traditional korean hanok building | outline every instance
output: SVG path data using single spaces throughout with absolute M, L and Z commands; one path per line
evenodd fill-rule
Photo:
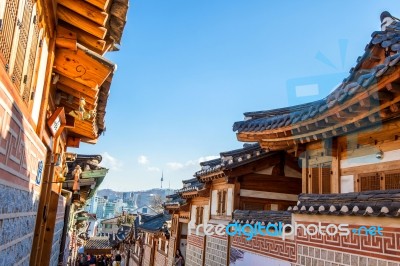
M 176 250 L 179 249 L 183 256 L 187 265 L 202 265 L 203 260 L 204 260 L 205 240 L 204 236 L 189 235 L 190 225 L 195 228 L 197 224 L 206 223 L 208 220 L 210 202 L 209 204 L 210 191 L 209 187 L 206 187 L 204 183 L 200 182 L 196 177 L 188 180 L 182 180 L 183 188 L 176 191 L 180 198 L 187 202 L 179 205 L 178 210 L 179 210 L 178 215 L 173 215 L 172 226 L 171 231 L 174 232 L 173 237 L 174 241 L 171 245 L 171 249 L 169 253 L 169 265 L 172 265 L 175 255 Z
M 195 224 L 228 225 L 232 218 L 233 211 L 237 209 L 244 210 L 285 210 L 292 204 L 297 202 L 297 196 L 301 191 L 301 172 L 296 159 L 282 151 L 278 152 L 267 152 L 257 144 L 245 144 L 243 148 L 220 153 L 220 158 L 201 163 L 202 169 L 194 174 L 203 183 L 210 189 L 210 195 L 208 203 L 195 212 L 193 205 L 191 215 L 192 228 L 196 228 Z M 205 265 L 226 265 L 229 261 L 229 243 L 228 236 L 219 236 L 215 234 L 201 239 L 201 236 L 195 235 L 193 230 L 190 235 L 188 251 L 192 249 L 192 243 L 206 243 L 203 250 Z
M 0 230 L 0 265 L 12 265 L 16 263 L 36 265 L 57 264 L 59 245 L 58 236 L 53 234 L 62 231 L 63 211 L 70 196 L 69 192 L 63 192 L 61 183 L 66 173 L 66 151 L 68 147 L 78 147 L 80 142 L 96 143 L 99 136 L 105 129 L 104 119 L 109 89 L 116 66 L 103 57 L 106 52 L 117 50 L 125 23 L 128 4 L 128 0 L 101 0 L 97 1 L 71 0 L 60 1 L 30 0 L 1 0 L 0 5 L 0 111 L 1 115 L 0 176 L 1 204 L 9 203 L 9 207 L 1 212 L 0 217 L 2 224 Z
M 138 252 L 142 258 L 139 258 L 138 262 L 133 261 L 133 265 L 137 265 L 152 266 L 154 265 L 161 266 L 167 265 L 168 247 L 169 247 L 170 227 L 171 215 L 162 213 L 155 215 L 148 215 L 142 214 L 139 216 L 138 233 L 143 242 L 143 250 L 139 250 L 140 245 L 138 245 Z
M 382 29 L 372 33 L 372 40 L 366 45 L 364 53 L 350 71 L 350 75 L 328 96 L 318 101 L 297 106 L 266 111 L 245 113 L 247 120 L 234 123 L 233 128 L 239 140 L 257 142 L 264 148 L 271 151 L 285 150 L 301 160 L 302 170 L 302 192 L 297 205 L 289 209 L 293 212 L 292 223 L 307 225 L 320 222 L 324 225 L 331 224 L 349 224 L 351 232 L 348 236 L 322 234 L 304 235 L 300 228 L 296 239 L 296 250 L 289 257 L 293 265 L 322 265 L 333 261 L 340 265 L 397 265 L 400 261 L 399 231 L 400 203 L 399 195 L 400 183 L 400 142 L 399 138 L 400 126 L 400 52 L 400 22 L 387 12 L 381 14 Z M 269 255 L 280 246 L 288 253 L 293 244 L 279 241 L 262 247 L 257 241 L 249 242 L 238 240 L 248 249 L 259 249 L 260 254 Z M 359 226 L 379 226 L 384 229 L 371 235 L 365 234 L 365 229 L 359 234 Z
M 84 246 L 89 237 L 89 231 L 91 227 L 91 223 L 94 223 L 92 215 L 87 213 L 84 208 L 88 200 L 95 195 L 95 192 L 106 176 L 108 169 L 100 166 L 102 159 L 101 155 L 79 155 L 66 153 L 68 160 L 67 166 L 68 172 L 62 182 L 63 188 L 62 193 L 68 195 L 65 205 L 65 212 L 57 214 L 56 223 L 56 229 L 53 234 L 54 236 L 52 245 L 54 250 L 52 251 L 51 264 L 56 264 L 57 260 L 64 264 L 68 261 L 75 261 L 79 247 Z M 56 211 L 59 212 L 60 205 Z
M 182 232 L 182 222 L 179 221 L 180 211 L 184 211 L 184 209 L 189 210 L 185 199 L 181 198 L 178 193 L 174 193 L 166 196 L 166 201 L 163 205 L 164 209 L 171 215 L 171 223 L 169 244 L 168 255 L 168 266 L 174 265 L 174 260 L 176 252 L 176 249 L 180 249 L 182 253 L 186 256 L 187 236 L 187 232 Z M 184 224 L 187 226 L 187 223 Z

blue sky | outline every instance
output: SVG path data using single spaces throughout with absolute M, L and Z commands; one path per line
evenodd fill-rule
M 345 77 L 363 51 L 373 31 L 380 29 L 380 13 L 385 10 L 400 18 L 400 7 L 397 1 L 315 1 L 217 0 L 132 0 L 122 41 L 121 51 L 106 55 L 118 65 L 111 89 L 106 118 L 107 130 L 96 145 L 81 144 L 80 149 L 70 151 L 86 154 L 103 154 L 103 164 L 111 170 L 100 188 L 112 188 L 120 191 L 141 190 L 160 186 L 161 171 L 164 171 L 164 187 L 180 188 L 182 179 L 189 179 L 199 168 L 199 161 L 209 159 L 223 151 L 239 148 L 244 144 L 238 142 L 232 128 L 233 122 L 242 120 L 244 112 L 272 109 L 309 101 L 315 98 L 322 98 Z M 311 89 L 313 96 L 297 97 L 293 85 L 318 84 Z

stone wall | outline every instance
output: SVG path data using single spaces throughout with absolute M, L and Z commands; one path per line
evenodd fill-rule
M 185 265 L 192 266 L 202 266 L 203 264 L 203 259 L 204 241 L 204 237 L 200 236 L 193 235 L 189 235 L 188 238 L 188 243 L 186 253 L 186 261 Z
M 19 109 L 14 103 L 13 98 L 9 94 L 0 80 L 0 204 L 0 265 L 28 265 L 31 252 L 40 192 L 40 185 L 36 185 L 36 178 L 38 171 L 39 162 L 44 164 L 46 151 L 44 146 L 28 122 L 23 116 Z
M 227 264 L 228 248 L 228 239 L 226 236 L 224 237 L 209 236 L 206 240 L 205 264 L 205 265 L 216 266 L 226 266 Z

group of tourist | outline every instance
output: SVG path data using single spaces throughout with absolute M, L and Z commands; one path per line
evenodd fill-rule
M 78 256 L 76 265 L 81 266 L 124 266 L 122 263 L 122 259 L 120 254 L 116 254 L 115 259 L 113 256 L 101 255 L 95 256 L 92 254 L 84 254 L 82 253 Z

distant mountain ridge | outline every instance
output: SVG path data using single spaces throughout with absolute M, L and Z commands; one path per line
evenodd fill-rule
M 175 189 L 163 188 L 164 189 L 158 188 L 152 188 L 152 189 L 136 191 L 122 191 L 124 192 L 119 191 L 115 191 L 111 189 L 102 189 L 97 191 L 97 196 L 101 196 L 100 197 L 113 195 L 115 196 L 122 197 L 123 193 L 129 192 L 127 193 L 133 192 L 135 195 L 135 193 L 154 194 L 170 194 L 174 193 Z

